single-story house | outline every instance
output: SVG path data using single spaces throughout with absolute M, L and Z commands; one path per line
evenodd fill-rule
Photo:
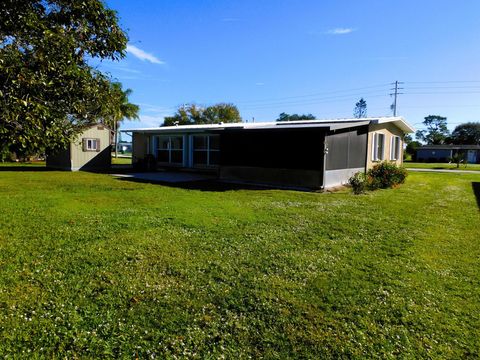
M 53 154 L 47 155 L 46 163 L 47 167 L 56 169 L 72 171 L 85 170 L 104 170 L 110 168 L 111 164 L 111 155 L 112 133 L 110 128 L 100 124 L 96 124 L 87 128 L 80 134 L 64 149 Z
M 117 144 L 117 151 L 122 153 L 126 153 L 124 152 L 130 153 L 132 150 L 132 143 L 130 142 L 123 141 L 119 141 Z
M 465 154 L 466 159 L 467 163 L 480 163 L 480 145 L 426 145 L 419 147 L 416 151 L 416 157 L 417 161 L 424 162 L 447 162 L 451 160 L 455 154 L 460 153 Z
M 319 189 L 345 184 L 351 175 L 359 171 L 365 171 L 376 163 L 386 160 L 402 165 L 403 159 L 403 136 L 415 130 L 401 117 L 383 117 L 377 118 L 295 121 L 287 122 L 239 123 L 179 126 L 123 130 L 132 134 L 134 166 L 154 158 L 157 167 L 184 169 L 213 172 L 222 180 L 230 180 Z

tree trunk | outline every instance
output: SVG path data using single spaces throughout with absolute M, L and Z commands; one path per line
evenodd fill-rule
M 114 139 L 115 155 L 115 160 L 118 156 L 118 152 L 117 135 L 117 123 L 115 120 L 114 125 Z

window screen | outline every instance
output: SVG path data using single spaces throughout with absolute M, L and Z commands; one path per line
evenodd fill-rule
M 169 164 L 182 165 L 183 163 L 183 136 L 159 136 L 158 139 L 157 155 L 157 159 L 159 163 Z
M 219 135 L 197 135 L 193 137 L 193 165 L 197 167 L 208 167 L 217 166 L 219 162 Z

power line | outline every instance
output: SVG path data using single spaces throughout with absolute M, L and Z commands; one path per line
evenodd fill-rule
M 458 83 L 480 83 L 480 80 L 455 80 L 453 81 L 426 81 L 422 82 L 414 81 L 408 81 L 405 83 L 412 84 L 439 84 Z
M 287 106 L 324 104 L 349 101 L 359 96 L 363 96 L 368 95 L 368 98 L 375 98 L 388 96 L 387 89 L 393 91 L 388 94 L 395 97 L 391 109 L 396 117 L 398 110 L 398 95 L 440 95 L 449 94 L 453 95 L 458 94 L 480 94 L 480 85 L 480 80 L 453 80 L 451 81 L 428 81 L 404 82 L 396 81 L 390 84 L 380 84 L 341 90 L 326 91 L 322 92 L 301 95 L 280 97 L 274 98 L 253 100 L 239 101 L 233 102 L 245 109 L 252 110 L 270 109 Z M 161 110 L 167 112 L 177 109 L 176 107 L 166 107 Z M 432 86 L 408 86 L 411 84 L 432 84 Z M 466 105 L 464 106 L 448 106 L 451 107 L 477 107 Z M 441 86 L 441 84 L 453 84 L 456 86 Z M 393 88 L 388 89 L 387 85 L 393 85 Z M 429 108 L 426 106 L 420 106 L 419 108 Z M 405 106 L 405 108 L 412 108 L 412 106 Z M 479 85 L 467 85 L 469 84 L 479 84 Z M 437 106 L 440 107 L 448 107 L 446 106 Z M 434 85 L 439 84 L 439 86 Z
M 235 104 L 253 105 L 251 106 L 259 105 L 274 104 L 278 103 L 279 105 L 287 103 L 282 100 L 299 99 L 294 102 L 300 101 L 300 99 L 305 99 L 305 101 L 311 101 L 319 96 L 329 94 L 339 94 L 346 93 L 338 96 L 353 96 L 367 94 L 369 94 L 364 92 L 360 94 L 347 94 L 349 92 L 367 89 L 384 88 L 390 84 L 379 84 L 377 85 L 367 86 L 343 90 L 338 90 L 307 94 L 294 96 L 290 96 L 256 100 L 236 101 Z M 462 81 L 443 81 L 421 82 L 406 82 L 407 85 L 410 84 L 437 84 L 460 83 L 480 83 L 480 81 Z M 408 89 L 433 89 L 431 90 L 440 89 L 451 89 L 455 88 L 462 89 L 478 89 L 480 85 L 478 86 L 468 86 L 446 87 L 408 87 Z M 405 82 L 398 82 L 397 85 L 397 105 L 398 103 L 398 95 L 402 95 L 398 91 L 404 89 L 398 87 L 398 85 L 405 84 Z M 395 92 L 390 94 L 394 97 Z M 395 88 L 392 88 L 391 91 L 395 91 Z M 329 96 L 329 98 L 334 98 L 334 96 Z M 396 85 L 393 83 L 389 85 Z
M 477 86 L 431 86 L 427 87 L 423 86 L 412 86 L 414 87 L 407 86 L 407 89 L 480 89 L 480 85 L 475 85 Z
M 312 99 L 308 101 L 286 102 L 265 104 L 261 104 L 253 106 L 242 106 L 242 108 L 251 109 L 263 109 L 274 108 L 279 106 L 290 105 L 310 105 L 330 103 L 336 102 L 347 101 L 354 99 L 365 94 L 357 94 L 339 97 L 318 99 L 319 100 Z M 376 94 L 378 95 L 368 95 L 370 96 L 367 98 L 385 97 L 385 93 Z
M 424 95 L 451 94 L 480 94 L 480 91 L 456 91 L 452 92 L 446 91 L 440 91 L 438 92 L 407 92 L 403 94 L 408 95 Z
M 404 106 L 404 108 L 416 108 L 423 109 L 435 107 L 436 108 L 480 108 L 480 105 L 423 105 L 421 106 Z
M 316 93 L 307 94 L 294 96 L 281 97 L 265 99 L 254 100 L 244 101 L 238 101 L 235 103 L 242 104 L 253 103 L 274 102 L 284 100 L 302 98 L 315 97 L 328 94 L 333 94 L 346 93 L 354 91 L 365 90 L 365 89 L 384 88 L 390 84 L 378 84 L 380 85 L 375 85 L 355 88 L 340 90 L 327 91 Z

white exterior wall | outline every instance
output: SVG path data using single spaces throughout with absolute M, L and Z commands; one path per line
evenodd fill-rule
M 381 124 L 373 124 L 369 126 L 368 142 L 367 155 L 367 170 L 371 168 L 376 164 L 382 161 L 388 161 L 394 163 L 399 166 L 403 164 L 403 142 L 404 132 L 393 124 L 389 123 L 383 123 Z M 373 141 L 375 133 L 380 133 L 385 135 L 384 152 L 384 159 L 379 161 L 380 160 L 373 160 L 372 157 L 373 145 Z M 394 135 L 400 137 L 400 151 L 399 158 L 395 160 L 391 160 L 390 156 L 391 152 L 391 140 Z

